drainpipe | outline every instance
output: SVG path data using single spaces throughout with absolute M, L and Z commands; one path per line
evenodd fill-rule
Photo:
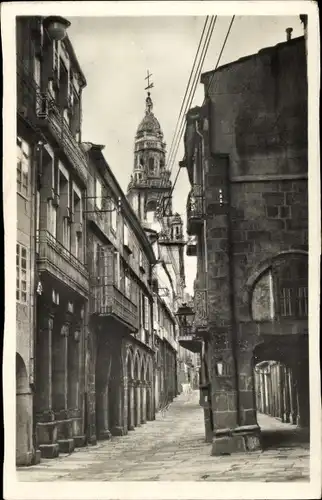
M 197 119 L 195 123 L 196 127 L 196 134 L 200 137 L 201 143 L 202 167 L 202 181 L 203 203 L 203 211 L 205 214 L 205 198 L 204 194 L 205 186 L 205 168 L 206 168 L 204 156 L 205 151 L 204 138 L 203 134 L 202 134 L 199 129 L 198 123 Z M 207 247 L 206 228 L 207 230 L 206 223 L 206 216 L 203 222 L 203 229 L 204 251 L 204 277 L 203 284 L 208 292 L 208 262 Z M 200 380 L 200 384 L 204 384 L 206 382 L 210 382 L 206 378 L 204 363 L 201 363 L 201 370 L 202 380 Z M 205 343 L 206 342 L 202 341 L 202 345 L 201 356 L 203 360 L 205 357 Z M 208 297 L 206 295 L 206 302 L 205 300 L 206 308 L 206 315 L 208 307 L 207 299 Z

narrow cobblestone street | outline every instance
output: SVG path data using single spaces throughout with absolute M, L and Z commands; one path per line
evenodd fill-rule
M 173 480 L 206 481 L 304 481 L 309 479 L 309 445 L 301 437 L 294 442 L 294 427 L 288 424 L 282 424 L 277 420 L 263 415 L 259 415 L 259 423 L 264 431 L 263 436 L 264 440 L 274 444 L 274 448 L 267 447 L 263 452 L 216 457 L 210 457 L 210 445 L 204 442 L 204 433 L 203 412 L 198 403 L 199 391 L 177 397 L 165 414 L 158 413 L 155 421 L 147 423 L 126 436 L 113 438 L 109 441 L 101 441 L 97 445 L 78 449 L 72 455 L 61 455 L 56 459 L 49 460 L 43 459 L 40 464 L 27 468 L 19 468 L 17 474 L 20 481 L 132 481 L 169 481 Z M 276 435 L 282 445 L 274 442 L 270 437 Z

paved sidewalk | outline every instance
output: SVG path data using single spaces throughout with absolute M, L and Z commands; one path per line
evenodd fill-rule
M 31 467 L 18 469 L 18 481 L 135 481 L 169 481 L 173 480 L 184 481 L 309 481 L 309 445 L 300 440 L 294 444 L 294 427 L 263 415 L 259 415 L 259 423 L 271 443 L 270 435 L 281 431 L 289 437 L 279 447 L 269 448 L 262 452 L 245 453 L 228 456 L 214 457 L 210 456 L 210 445 L 204 442 L 204 432 L 203 413 L 198 403 L 199 395 L 198 390 L 193 393 L 179 396 L 171 405 L 165 416 L 158 414 L 155 421 L 147 423 L 122 437 L 114 437 L 109 441 L 100 442 L 96 445 L 75 450 L 71 455 L 61 455 L 56 459 L 43 459 L 40 464 Z

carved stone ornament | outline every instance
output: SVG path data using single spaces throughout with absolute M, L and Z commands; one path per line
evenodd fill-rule
M 61 328 L 60 335 L 61 333 L 61 336 L 67 337 L 69 334 L 69 325 L 66 323 L 64 323 Z
M 195 314 L 193 326 L 195 328 L 208 328 L 207 302 L 207 294 L 206 290 L 200 290 L 196 289 L 194 297 L 194 304 Z
M 227 334 L 221 333 L 223 334 L 216 334 L 214 337 L 213 343 L 216 350 L 225 350 L 230 348 L 231 346 L 231 344 L 230 339 L 229 339 Z
M 81 336 L 81 331 L 78 329 L 74 331 L 74 338 L 76 342 L 80 342 Z
M 253 348 L 252 343 L 249 342 L 249 340 L 240 338 L 239 340 L 238 338 L 238 346 L 241 351 L 245 351 Z

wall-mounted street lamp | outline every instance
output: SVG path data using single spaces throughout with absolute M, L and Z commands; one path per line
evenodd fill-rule
M 195 311 L 189 306 L 185 303 L 183 303 L 178 309 L 175 315 L 177 316 L 179 324 L 180 330 L 182 331 L 183 335 L 186 335 L 190 333 L 192 328 L 193 322 L 195 315 Z
M 52 41 L 60 41 L 65 38 L 67 33 L 67 28 L 72 24 L 68 20 L 60 16 L 49 16 L 43 19 L 43 27 Z

